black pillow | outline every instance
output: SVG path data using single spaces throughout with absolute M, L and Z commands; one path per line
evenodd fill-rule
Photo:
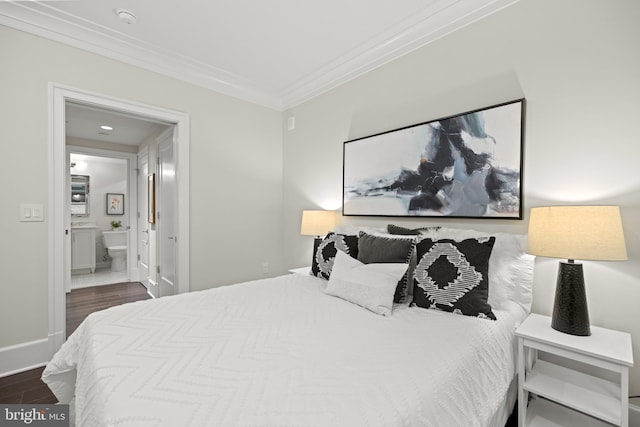
M 358 236 L 338 234 L 330 232 L 322 239 L 315 239 L 314 246 L 311 275 L 318 277 L 323 278 L 328 280 L 330 276 L 337 250 L 340 250 L 357 259 L 358 253 Z
M 407 271 L 399 282 L 394 295 L 394 302 L 399 303 L 403 303 L 408 301 L 408 288 L 413 284 L 411 274 L 415 265 L 411 265 L 412 255 L 414 251 L 415 241 L 413 238 L 393 238 L 368 234 L 364 232 L 360 232 L 358 242 L 358 254 L 357 259 L 365 264 L 376 263 L 404 263 L 409 264 Z
M 387 229 L 387 233 L 395 235 L 420 235 L 422 231 L 436 231 L 442 227 L 438 226 L 433 226 L 423 227 L 412 229 L 392 224 L 388 224 Z
M 489 260 L 495 240 L 495 236 L 486 238 L 468 239 L 458 242 L 450 239 L 434 240 L 426 238 L 417 244 L 417 263 L 414 274 L 413 304 L 425 308 L 435 308 L 453 313 L 492 319 L 497 319 L 487 301 L 489 284 L 488 280 Z

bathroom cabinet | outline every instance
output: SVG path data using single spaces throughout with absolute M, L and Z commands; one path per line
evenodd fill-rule
M 85 217 L 89 215 L 89 181 L 90 177 L 85 175 L 71 175 L 71 215 L 78 217 Z
M 89 269 L 91 273 L 95 272 L 96 261 L 95 250 L 96 243 L 95 236 L 95 227 L 91 228 L 72 228 L 71 233 L 71 270 Z

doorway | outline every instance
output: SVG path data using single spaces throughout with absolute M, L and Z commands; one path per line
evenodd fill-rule
M 113 97 L 66 87 L 50 82 L 49 89 L 50 98 L 49 119 L 49 193 L 48 205 L 49 243 L 48 251 L 49 255 L 48 291 L 49 297 L 49 327 L 48 336 L 50 355 L 54 354 L 65 340 L 65 272 L 69 262 L 70 232 L 70 217 L 66 208 L 68 181 L 68 166 L 66 158 L 65 111 L 66 102 L 70 102 L 120 112 L 124 114 L 173 124 L 175 147 L 176 226 L 177 246 L 175 264 L 175 293 L 189 292 L 189 119 L 187 114 L 171 110 Z
M 137 227 L 138 195 L 134 192 L 137 188 L 136 164 L 137 160 L 134 154 L 71 145 L 67 145 L 70 166 L 69 171 L 72 183 L 70 200 L 71 216 L 71 256 L 69 282 L 64 284 L 67 291 L 77 289 L 138 280 L 136 257 L 136 251 L 131 249 L 136 245 Z M 125 248 L 109 249 L 105 241 L 107 234 Z M 116 201 L 122 200 L 122 206 L 118 206 L 118 211 L 109 210 L 109 197 Z M 85 185 L 80 197 L 75 197 L 78 190 L 73 181 L 80 179 Z

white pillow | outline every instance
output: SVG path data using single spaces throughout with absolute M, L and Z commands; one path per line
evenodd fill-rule
M 496 232 L 492 233 L 466 229 L 455 229 L 443 227 L 438 230 L 427 233 L 427 237 L 439 239 L 448 238 L 456 241 L 460 241 L 469 238 L 495 236 L 496 240 L 490 257 L 489 270 L 489 289 L 488 302 L 494 309 L 501 309 L 506 301 L 513 301 L 519 304 L 526 312 L 530 312 L 533 281 L 533 257 L 526 254 L 527 242 L 527 235 Z
M 511 266 L 512 279 L 515 285 L 514 291 L 515 301 L 517 303 L 524 309 L 526 313 L 530 313 L 533 297 L 532 289 L 533 285 L 535 261 L 535 256 L 523 252 Z
M 385 316 L 391 315 L 395 290 L 398 283 L 405 273 L 408 265 L 403 263 L 377 263 L 365 264 L 338 250 L 335 259 L 331 275 L 325 292 L 330 295 L 336 296 L 366 308 L 378 314 Z

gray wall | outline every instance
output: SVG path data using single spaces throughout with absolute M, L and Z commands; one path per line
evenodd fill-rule
M 527 99 L 524 169 L 525 220 L 468 220 L 343 218 L 344 223 L 384 225 L 390 222 L 415 226 L 438 223 L 456 227 L 526 233 L 529 208 L 548 204 L 615 204 L 621 206 L 629 259 L 625 262 L 584 262 L 592 324 L 626 331 L 632 334 L 636 359 L 640 356 L 640 318 L 637 308 L 640 295 L 640 175 L 638 171 L 640 140 L 637 125 L 640 114 L 640 54 L 640 1 L 523 0 L 518 3 L 293 109 L 284 113 L 284 119 L 295 115 L 296 129 L 284 133 L 284 202 L 285 224 L 292 224 L 284 229 L 285 267 L 295 267 L 310 264 L 312 241 L 299 233 L 301 210 L 314 208 L 335 209 L 341 205 L 343 141 L 523 97 Z M 541 258 L 537 260 L 533 311 L 551 314 L 558 260 Z M 640 394 L 640 363 L 632 371 L 631 394 Z
M 190 163 L 191 291 L 262 277 L 262 262 L 270 262 L 270 276 L 282 272 L 282 140 L 281 113 L 38 37 L 0 26 L 0 55 L 3 59 L 0 71 L 0 139 L 10 160 L 0 169 L 0 179 L 3 183 L 3 207 L 0 211 L 4 244 L 0 246 L 0 254 L 3 284 L 0 288 L 0 350 L 0 369 L 2 364 L 2 349 L 47 338 L 48 318 L 47 308 L 48 288 L 48 222 L 24 223 L 18 221 L 20 203 L 41 203 L 45 205 L 45 218 L 48 211 L 48 83 L 53 82 L 84 90 L 186 112 L 190 115 L 191 154 Z

